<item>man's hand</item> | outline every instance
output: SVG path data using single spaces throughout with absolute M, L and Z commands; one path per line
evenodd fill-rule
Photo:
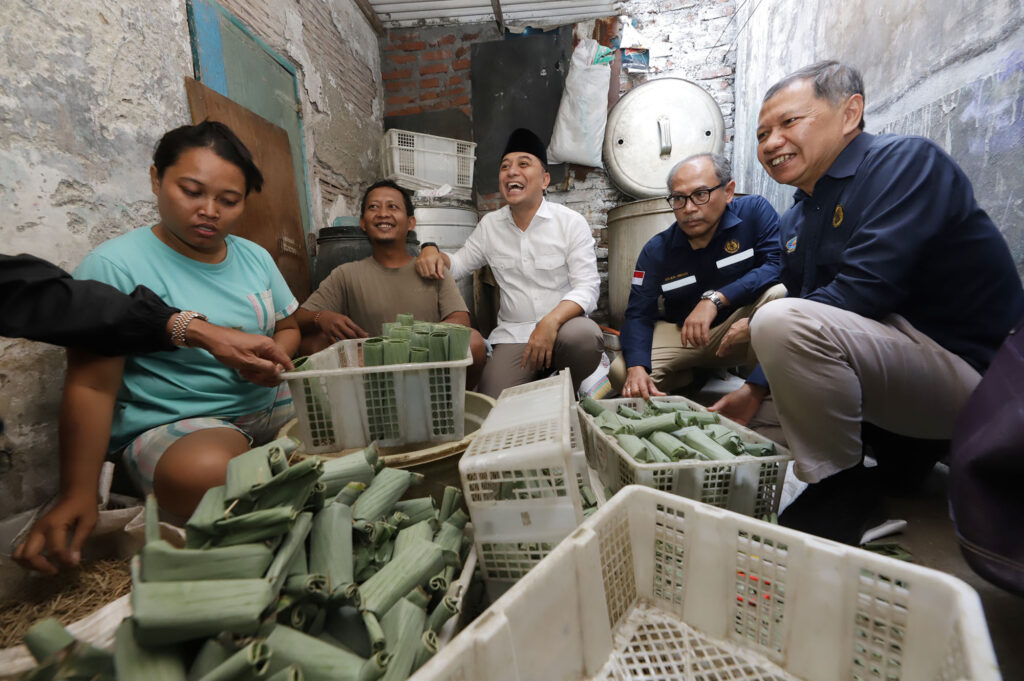
M 718 310 L 714 303 L 709 300 L 700 300 L 684 321 L 680 333 L 681 342 L 683 347 L 705 347 L 709 342 L 709 329 L 717 314 Z
M 756 413 L 767 393 L 767 388 L 751 383 L 745 383 L 744 385 L 723 397 L 710 407 L 709 411 L 716 412 L 742 425 L 747 425 Z
M 242 377 L 252 382 L 268 387 L 276 386 L 280 381 L 279 375 L 282 369 L 292 369 L 293 365 L 287 354 L 269 337 L 222 327 L 198 320 L 194 320 L 188 325 L 187 338 L 189 345 L 205 349 L 224 365 L 237 370 Z
M 538 322 L 528 341 L 521 363 L 521 368 L 528 368 L 532 371 L 538 371 L 550 367 L 554 344 L 560 327 L 559 323 L 547 316 Z
M 723 337 L 716 354 L 719 357 L 725 357 L 744 345 L 749 344 L 750 338 L 749 318 L 742 318 L 730 326 Z
M 317 313 L 316 324 L 319 329 L 333 339 L 348 339 L 365 338 L 369 337 L 367 332 L 362 329 L 349 317 L 343 314 L 327 310 L 324 310 Z
M 444 279 L 444 270 L 450 266 L 450 258 L 432 245 L 422 249 L 415 262 L 416 271 L 422 278 L 429 279 Z
M 628 368 L 626 380 L 621 391 L 622 397 L 641 397 L 646 401 L 651 395 L 660 396 L 665 395 L 663 391 L 658 390 L 653 380 L 648 373 L 645 367 L 641 366 L 634 366 Z
M 80 563 L 82 546 L 98 519 L 97 500 L 94 495 L 85 494 L 61 499 L 56 506 L 35 522 L 24 542 L 15 549 L 12 558 L 23 567 L 49 574 L 56 574 L 60 566 L 73 567 Z

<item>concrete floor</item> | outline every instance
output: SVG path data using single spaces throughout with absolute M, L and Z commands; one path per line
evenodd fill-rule
M 914 563 L 942 571 L 961 579 L 977 591 L 981 599 L 1000 670 L 1005 681 L 1024 681 L 1024 600 L 989 583 L 972 571 L 961 555 L 948 510 L 947 494 L 948 468 L 940 463 L 933 470 L 923 489 L 913 497 L 885 499 L 887 518 L 907 520 L 908 525 L 901 533 L 885 538 L 896 542 L 911 554 Z M 741 380 L 733 376 L 722 376 L 708 382 L 697 394 L 689 397 L 707 406 L 724 394 L 742 384 Z M 768 438 L 773 436 L 771 432 L 763 432 Z

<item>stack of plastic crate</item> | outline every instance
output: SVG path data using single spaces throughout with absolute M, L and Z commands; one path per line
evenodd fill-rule
M 508 389 L 502 393 L 462 458 L 459 467 L 467 506 L 474 525 L 476 550 L 484 578 L 492 595 L 499 594 L 524 575 L 582 522 L 583 512 L 576 468 L 570 438 L 573 403 L 568 371 L 553 377 Z

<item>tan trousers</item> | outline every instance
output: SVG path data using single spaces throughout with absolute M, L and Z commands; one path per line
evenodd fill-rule
M 718 357 L 716 353 L 726 332 L 737 321 L 749 317 L 766 303 L 787 295 L 784 285 L 778 284 L 769 288 L 751 305 L 738 308 L 721 323 L 709 329 L 709 344 L 703 347 L 683 347 L 680 334 L 680 325 L 663 321 L 656 322 L 653 336 L 651 358 L 652 369 L 651 376 L 659 390 L 669 392 L 687 386 L 692 380 L 692 367 L 729 367 L 743 365 L 753 368 L 758 363 L 749 344 L 739 347 L 725 357 Z M 619 355 L 609 369 L 609 381 L 615 391 L 620 391 L 626 380 L 627 368 L 623 355 Z
M 896 314 L 876 321 L 823 303 L 790 297 L 765 306 L 752 320 L 752 343 L 771 386 L 775 406 L 789 446 L 796 459 L 795 472 L 799 479 L 812 483 L 858 463 L 862 458 L 861 424 L 864 420 L 897 434 L 926 439 L 949 439 L 958 413 L 982 376 L 960 357 L 948 351 Z
M 600 362 L 604 347 L 603 333 L 595 322 L 585 317 L 576 317 L 569 320 L 559 329 L 554 345 L 550 370 L 538 372 L 520 366 L 527 343 L 504 343 L 494 345 L 491 356 L 484 367 L 483 374 L 477 387 L 478 392 L 497 398 L 505 388 L 527 383 L 542 377 L 547 373 L 565 368 L 570 369 L 574 393 L 578 391 L 580 383 L 595 371 Z

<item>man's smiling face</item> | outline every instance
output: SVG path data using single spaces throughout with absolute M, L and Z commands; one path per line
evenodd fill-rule
M 529 206 L 539 205 L 543 197 L 543 192 L 547 187 L 550 181 L 550 177 L 540 160 L 535 156 L 526 152 L 512 152 L 504 156 L 499 167 L 499 186 L 502 197 L 511 206 L 525 205 Z
M 775 181 L 796 187 L 811 195 L 816 183 L 826 172 L 848 143 L 850 134 L 860 120 L 859 109 L 855 111 L 850 108 L 852 97 L 839 104 L 815 96 L 813 81 L 807 79 L 795 81 L 778 92 L 762 105 L 757 128 L 757 146 L 758 158 L 764 168 Z
M 390 187 L 377 187 L 367 197 L 364 211 L 360 221 L 360 226 L 373 243 L 388 243 L 396 241 L 404 242 L 408 232 L 415 224 L 415 218 L 407 214 L 403 196 L 400 191 Z

